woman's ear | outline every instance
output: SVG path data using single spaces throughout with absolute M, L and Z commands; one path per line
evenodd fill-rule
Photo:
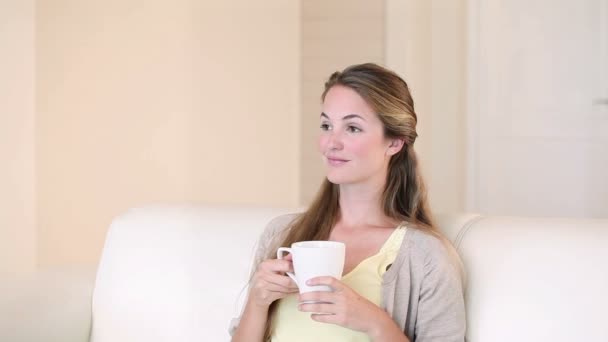
M 390 139 L 390 144 L 387 149 L 387 156 L 391 156 L 399 152 L 403 148 L 404 144 L 404 139 L 396 138 L 394 139 Z

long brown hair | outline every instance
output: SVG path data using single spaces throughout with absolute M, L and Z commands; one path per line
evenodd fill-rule
M 401 150 L 390 158 L 382 200 L 383 213 L 392 219 L 408 222 L 408 226 L 427 231 L 434 235 L 440 235 L 435 228 L 427 202 L 426 188 L 420 173 L 416 154 L 413 148 L 417 135 L 416 130 L 417 118 L 412 97 L 406 82 L 394 72 L 372 63 L 349 66 L 341 72 L 334 72 L 327 81 L 321 99 L 324 100 L 327 93 L 334 86 L 339 85 L 351 88 L 369 104 L 383 124 L 385 137 L 394 139 L 399 138 L 405 142 Z M 339 217 L 339 185 L 334 184 L 325 179 L 315 198 L 306 211 L 293 220 L 283 241 L 278 241 L 275 247 L 288 246 L 297 241 L 314 240 L 327 240 Z M 277 301 L 270 305 L 266 327 L 265 340 L 269 340 L 272 329 L 271 324 Z M 272 257 L 276 252 L 275 248 L 268 257 Z

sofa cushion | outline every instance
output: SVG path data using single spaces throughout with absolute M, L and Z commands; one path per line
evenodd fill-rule
M 135 208 L 114 220 L 108 233 L 98 271 L 92 305 L 93 315 L 92 342 L 181 341 L 229 341 L 228 326 L 231 318 L 239 313 L 239 298 L 243 299 L 254 252 L 254 245 L 265 226 L 273 217 L 293 211 L 288 209 L 186 206 L 150 206 L 143 208 Z

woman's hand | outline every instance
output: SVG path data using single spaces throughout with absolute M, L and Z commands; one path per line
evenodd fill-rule
M 298 288 L 294 281 L 284 273 L 293 271 L 291 255 L 281 260 L 275 259 L 269 259 L 261 262 L 253 276 L 249 294 L 249 302 L 261 308 L 268 308 L 274 301 L 285 297 L 289 294 L 298 292 Z
M 323 303 L 299 304 L 299 310 L 305 312 L 311 312 L 311 318 L 315 321 L 334 324 L 365 333 L 375 340 L 382 340 L 385 333 L 389 333 L 393 336 L 400 335 L 400 338 L 407 340 L 388 314 L 384 310 L 360 295 L 343 283 L 335 278 L 331 277 L 319 277 L 308 280 L 307 285 L 311 286 L 318 285 L 326 285 L 331 287 L 335 291 L 331 292 L 318 291 L 300 294 L 299 299 L 300 303 L 307 301 L 315 301 Z
M 268 314 L 268 307 L 276 300 L 298 291 L 296 284 L 288 276 L 284 275 L 284 272 L 292 271 L 291 255 L 282 260 L 272 259 L 267 260 L 260 263 L 252 277 L 247 301 L 240 321 L 231 341 L 263 341 Z

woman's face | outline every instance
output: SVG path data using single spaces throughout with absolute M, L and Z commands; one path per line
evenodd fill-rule
M 384 182 L 390 157 L 399 151 L 402 145 L 402 141 L 398 139 L 385 139 L 384 134 L 384 126 L 374 111 L 356 91 L 344 86 L 336 85 L 329 89 L 322 105 L 322 112 L 320 118 L 319 150 L 327 170 L 326 174 L 329 181 L 335 184 L 347 184 L 364 183 L 371 180 Z

